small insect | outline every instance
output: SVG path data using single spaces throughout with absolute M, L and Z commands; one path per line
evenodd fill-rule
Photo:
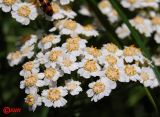
M 49 0 L 39 0 L 39 2 L 43 10 L 47 15 L 52 16 L 53 12 L 51 4 Z

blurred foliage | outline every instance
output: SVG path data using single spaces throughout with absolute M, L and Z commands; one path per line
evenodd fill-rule
M 19 74 L 22 65 L 16 66 L 13 68 L 9 67 L 6 57 L 8 53 L 15 50 L 18 46 L 17 42 L 19 42 L 22 35 L 30 34 L 34 32 L 38 29 L 44 29 L 47 33 L 47 31 L 52 25 L 46 21 L 40 16 L 36 21 L 32 22 L 29 26 L 23 26 L 15 21 L 9 14 L 3 13 L 0 9 L 0 86 L 1 90 L 0 97 L 0 106 L 1 112 L 0 117 L 5 116 L 2 111 L 4 107 L 8 106 L 9 107 L 18 107 L 23 109 L 20 113 L 11 113 L 6 116 L 15 117 L 45 117 L 45 116 L 64 117 L 110 117 L 108 116 L 115 117 L 159 117 L 160 107 L 160 89 L 159 87 L 155 89 L 149 90 L 152 96 L 157 107 L 157 112 L 155 109 L 152 102 L 148 97 L 148 93 L 142 85 L 133 83 L 126 84 L 124 83 L 119 83 L 117 89 L 113 90 L 110 96 L 104 98 L 97 103 L 91 102 L 84 92 L 77 96 L 73 97 L 67 97 L 68 102 L 66 106 L 62 108 L 47 108 L 43 106 L 37 108 L 35 112 L 28 111 L 28 106 L 24 102 L 25 94 L 23 90 L 20 90 L 19 85 L 21 78 Z M 100 47 L 104 43 L 108 42 L 105 31 L 103 35 L 95 40 L 95 38 L 91 39 L 89 43 Z M 76 20 L 84 24 L 89 23 L 92 18 L 87 18 L 80 15 Z M 79 3 L 76 1 L 73 7 L 76 10 Z M 42 22 L 46 25 L 44 28 Z M 85 23 L 83 19 L 83 18 L 86 18 Z

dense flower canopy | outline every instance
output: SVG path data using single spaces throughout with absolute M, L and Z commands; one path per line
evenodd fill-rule
M 70 5 L 75 1 L 73 0 L 55 0 L 49 1 L 37 0 L 31 0 L 30 2 L 18 0 L 0 0 L 0 8 L 5 12 L 10 12 L 12 17 L 18 22 L 23 25 L 28 25 L 42 15 L 46 21 L 54 23 L 48 30 L 48 33 L 34 33 L 29 36 L 19 49 L 8 54 L 7 58 L 10 66 L 14 66 L 20 64 L 25 61 L 20 72 L 20 76 L 24 78 L 20 83 L 20 88 L 25 90 L 26 95 L 25 102 L 32 108 L 33 112 L 37 106 L 41 106 L 43 104 L 48 107 L 52 107 L 56 108 L 65 106 L 67 103 L 65 96 L 69 95 L 73 96 L 78 95 L 82 92 L 86 92 L 86 96 L 90 97 L 92 101 L 96 102 L 106 96 L 109 96 L 112 90 L 116 89 L 118 82 L 126 83 L 133 82 L 138 82 L 147 87 L 153 88 L 158 86 L 159 84 L 155 74 L 152 68 L 152 62 L 149 60 L 142 54 L 141 49 L 133 45 L 128 46 L 124 46 L 124 49 L 119 48 L 115 43 L 103 43 L 103 47 L 97 47 L 91 44 L 88 39 L 93 37 L 97 38 L 101 36 L 101 31 L 95 26 L 99 27 L 96 21 L 91 24 L 85 24 L 83 25 L 77 21 L 75 17 L 78 15 L 83 15 L 89 17 L 94 17 L 94 15 L 86 5 L 80 7 L 79 12 L 73 11 Z M 159 8 L 159 0 L 153 0 L 149 1 L 143 0 L 121 0 L 120 4 L 131 12 L 137 9 L 141 9 L 136 16 L 129 20 L 131 24 L 138 32 L 146 37 L 152 37 L 154 34 L 154 40 L 158 45 L 160 42 L 160 16 L 157 11 Z M 97 6 L 102 14 L 106 15 L 111 25 L 115 23 L 119 23 L 115 31 L 120 40 L 126 40 L 130 37 L 131 32 L 125 23 L 120 24 L 120 18 L 117 12 L 108 0 L 101 0 Z M 152 58 L 156 65 L 160 65 L 159 56 L 154 55 Z M 82 87 L 83 83 L 91 78 L 91 82 L 88 84 L 88 89 L 87 91 Z M 46 8 L 51 8 L 52 15 L 48 14 Z M 146 8 L 152 8 L 147 13 L 142 10 Z M 50 5 L 44 8 L 44 4 Z M 62 78 L 63 83 L 59 82 Z M 66 74 L 70 76 L 66 78 Z

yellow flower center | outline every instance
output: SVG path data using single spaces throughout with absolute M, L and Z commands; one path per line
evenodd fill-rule
M 119 78 L 120 72 L 119 74 L 119 69 L 115 67 L 111 66 L 107 68 L 105 72 L 106 76 L 111 80 L 113 81 L 117 81 Z
M 44 72 L 46 78 L 49 79 L 50 79 L 56 74 L 56 70 L 53 68 L 47 68 Z
M 30 52 L 31 48 L 30 46 L 23 48 L 22 53 L 22 54 L 26 54 Z
M 59 89 L 57 88 L 53 88 L 55 89 L 50 89 L 48 93 L 48 99 L 52 101 L 56 101 L 60 99 L 61 97 L 61 93 Z
M 155 17 L 152 19 L 152 23 L 155 25 L 160 25 L 160 17 Z
M 139 24 L 143 24 L 144 23 L 144 19 L 142 17 L 138 16 L 134 18 L 135 23 Z
M 111 43 L 110 43 L 105 46 L 106 50 L 112 53 L 115 53 L 116 52 L 118 48 L 115 44 Z
M 37 81 L 37 76 L 36 75 L 32 75 L 26 79 L 25 80 L 25 86 L 30 87 L 35 85 Z
M 99 94 L 103 92 L 104 92 L 105 88 L 105 85 L 101 82 L 96 82 L 93 87 L 93 91 L 97 94 Z
M 80 38 L 78 37 L 74 38 L 71 38 L 67 39 L 66 47 L 69 52 L 75 51 L 79 49 L 79 44 Z
M 85 70 L 90 72 L 94 72 L 98 70 L 97 69 L 96 63 L 97 65 L 96 61 L 92 60 L 89 60 L 85 63 L 84 68 Z
M 28 94 L 30 95 L 27 95 L 25 102 L 26 103 L 30 106 L 31 106 L 35 103 L 35 99 L 33 95 L 32 94 Z
M 149 3 L 152 2 L 157 2 L 154 0 L 146 0 L 144 1 Z
M 89 25 L 84 26 L 84 30 L 89 31 L 95 30 L 94 29 L 93 25 L 87 24 Z
M 43 38 L 42 39 L 42 43 L 44 44 L 52 41 L 53 39 L 54 41 L 54 35 L 48 35 Z
M 133 76 L 137 73 L 135 67 L 130 65 L 126 65 L 124 71 L 125 69 L 125 73 L 129 76 Z
M 103 1 L 101 2 L 100 2 L 98 6 L 100 6 L 98 7 L 103 9 L 104 8 L 110 7 L 110 3 L 107 1 Z
M 76 21 L 70 20 L 66 20 L 64 23 L 64 28 L 70 29 L 71 30 L 75 30 L 77 26 L 77 25 Z
M 9 6 L 14 4 L 16 1 L 17 0 L 3 0 L 3 3 Z
M 139 53 L 140 51 L 138 48 L 130 46 L 131 47 L 126 47 L 123 52 L 124 55 L 127 56 L 133 56 Z
M 67 58 L 63 60 L 62 63 L 65 67 L 67 67 L 71 66 L 73 62 L 69 59 Z
M 63 9 L 68 12 L 72 11 L 71 7 L 69 6 L 64 6 Z
M 116 57 L 115 57 L 111 55 L 107 55 L 105 59 L 108 64 L 113 65 L 117 63 L 117 61 Z
M 141 72 L 140 77 L 145 81 L 147 81 L 149 79 L 149 75 L 145 72 Z
M 137 2 L 137 0 L 128 0 L 129 3 L 133 4 Z
M 54 13 L 58 13 L 60 10 L 60 8 L 58 4 L 52 2 L 51 6 Z
M 34 65 L 33 61 L 30 61 L 26 63 L 22 66 L 24 70 L 29 71 L 31 71 L 33 69 Z
M 62 55 L 62 51 L 58 50 L 54 50 L 56 51 L 51 51 L 50 56 L 49 54 L 49 59 L 53 62 L 57 61 L 58 57 L 61 55 Z
M 87 47 L 86 50 L 87 52 L 95 57 L 99 57 L 101 55 L 101 51 L 99 49 L 92 47 Z
M 28 17 L 30 15 L 31 11 L 31 10 L 28 6 L 24 5 L 25 6 L 21 6 L 18 10 L 19 11 L 17 11 L 19 16 L 26 17 Z
M 66 87 L 68 88 L 66 89 L 71 91 L 74 90 L 77 86 L 77 84 L 75 83 L 67 83 Z
M 15 51 L 17 52 L 11 53 L 11 59 L 14 60 L 15 60 L 21 57 L 21 55 L 20 51 Z

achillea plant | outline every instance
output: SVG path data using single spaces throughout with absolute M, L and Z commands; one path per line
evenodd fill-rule
M 88 4 L 81 6 L 79 10 L 72 10 L 74 0 L 33 0 L 29 1 L 13 0 L 0 0 L 0 6 L 4 12 L 10 12 L 12 16 L 15 20 L 23 25 L 28 25 L 32 22 L 38 22 L 36 18 L 43 17 L 48 22 L 52 22 L 53 26 L 47 27 L 48 32 L 37 33 L 36 31 L 29 35 L 25 42 L 21 46 L 19 49 L 14 52 L 9 53 L 7 58 L 11 67 L 23 63 L 20 75 L 24 78 L 20 83 L 20 88 L 25 90 L 26 95 L 25 102 L 31 107 L 34 112 L 37 106 L 45 105 L 47 107 L 52 107 L 56 108 L 65 106 L 67 103 L 65 96 L 69 95 L 73 96 L 78 95 L 82 92 L 86 92 L 86 98 L 89 97 L 92 101 L 96 102 L 106 96 L 109 96 L 113 90 L 115 90 L 117 86 L 117 82 L 127 83 L 134 82 L 140 83 L 147 87 L 153 88 L 159 86 L 158 78 L 160 78 L 154 69 L 154 65 L 148 56 L 145 55 L 142 47 L 136 47 L 132 40 L 132 45 L 125 45 L 124 43 L 120 44 L 121 39 L 128 40 L 132 38 L 132 31 L 125 22 L 122 22 L 119 13 L 112 5 L 109 0 L 103 0 L 96 4 L 97 11 L 99 10 L 101 14 L 107 16 L 106 21 L 111 26 L 113 26 L 114 31 L 108 34 L 115 39 L 114 36 L 120 38 L 116 38 L 116 42 L 111 38 L 109 43 L 103 43 L 103 40 L 106 40 L 111 37 L 105 37 L 102 41 L 103 45 L 101 47 L 98 45 L 92 44 L 90 40 L 92 38 L 97 39 L 104 35 L 105 27 L 101 21 L 96 21 L 102 17 L 97 18 L 95 14 L 100 13 L 93 10 L 91 10 L 89 3 L 96 3 L 92 0 L 88 0 Z M 154 33 L 154 39 L 157 44 L 160 43 L 159 39 L 160 35 L 159 31 L 160 25 L 160 16 L 158 12 L 159 8 L 159 1 L 157 0 L 148 1 L 144 0 L 122 0 L 117 2 L 123 7 L 128 9 L 132 12 L 136 12 L 134 17 L 130 18 L 129 23 L 144 37 L 152 37 Z M 79 14 L 89 17 L 93 17 L 92 23 L 83 25 L 77 21 L 86 19 L 78 19 Z M 88 85 L 88 90 L 83 89 L 83 83 L 90 79 L 91 82 Z M 158 61 L 160 58 L 153 54 L 153 59 L 156 65 L 160 65 Z M 42 27 L 46 28 L 44 21 Z M 119 45 L 123 45 L 123 47 L 118 47 Z M 65 76 L 68 74 L 69 78 Z M 145 8 L 151 8 L 148 10 Z

